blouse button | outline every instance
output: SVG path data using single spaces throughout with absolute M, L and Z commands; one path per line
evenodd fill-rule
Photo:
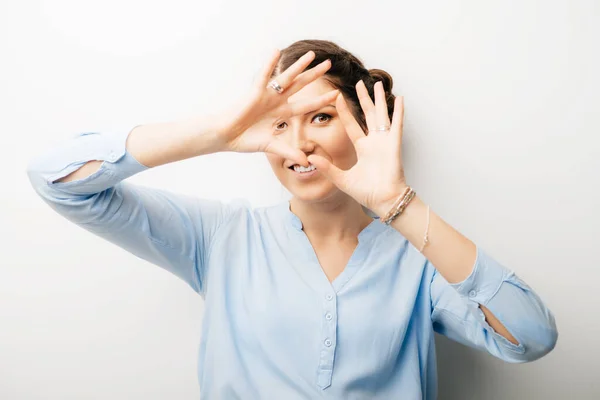
M 333 344 L 332 343 L 330 339 L 326 339 L 324 342 L 324 344 L 328 347 L 329 347 Z
M 325 317 L 327 320 L 331 320 L 332 319 L 332 315 L 329 313 L 327 313 Z
M 469 293 L 470 298 L 471 297 L 475 297 L 477 293 L 476 292 L 475 290 L 471 290 Z
M 330 294 L 327 294 L 326 296 L 326 300 L 331 301 L 333 298 L 334 297 Z

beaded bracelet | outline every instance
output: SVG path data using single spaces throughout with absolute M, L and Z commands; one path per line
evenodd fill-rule
M 419 250 L 422 254 L 425 247 L 429 242 L 429 235 L 430 215 L 430 207 L 428 204 L 427 211 L 427 223 L 425 233 L 423 238 L 423 242 L 421 247 Z
M 416 193 L 409 185 L 404 192 L 396 201 L 394 205 L 390 211 L 381 219 L 381 222 L 388 225 L 404 211 L 412 199 L 415 197 Z

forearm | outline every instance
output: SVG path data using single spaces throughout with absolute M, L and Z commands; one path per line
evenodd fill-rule
M 475 264 L 477 253 L 476 245 L 430 210 L 429 218 L 428 243 L 423 249 L 423 254 L 446 280 L 451 284 L 464 281 L 472 272 Z M 423 245 L 424 236 L 427 226 L 427 205 L 416 195 L 405 211 L 392 222 L 391 226 L 397 230 L 419 250 Z M 514 344 L 518 344 L 518 342 L 490 310 L 480 304 L 482 310 L 489 325 L 498 333 Z
M 461 282 L 469 276 L 472 271 L 476 257 L 476 245 L 444 221 L 431 210 L 428 235 L 430 240 L 423 250 L 423 254 L 449 283 Z M 397 230 L 418 249 L 421 249 L 427 225 L 427 205 L 416 195 L 403 213 L 392 222 L 391 226 Z M 379 210 L 374 210 L 380 215 L 384 215 L 393 207 L 393 203 L 379 206 Z
M 141 125 L 133 129 L 128 137 L 126 145 L 129 152 L 141 163 L 149 167 L 153 167 L 198 156 L 213 153 L 224 150 L 224 143 L 219 118 L 210 116 L 200 116 L 172 122 L 164 122 Z
M 225 150 L 223 129 L 219 118 L 208 116 L 200 116 L 176 121 L 152 123 L 137 126 L 131 130 L 126 141 L 127 151 L 142 164 L 148 167 L 153 167 L 198 156 Z M 87 163 L 77 170 L 57 181 L 66 182 L 87 177 L 99 169 L 103 160 L 94 160 Z

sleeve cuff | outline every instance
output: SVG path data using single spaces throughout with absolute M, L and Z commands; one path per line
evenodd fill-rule
M 110 187 L 126 178 L 150 168 L 142 164 L 129 153 L 126 148 L 126 141 L 130 133 L 134 128 L 129 127 L 112 132 L 86 132 L 80 133 L 45 155 L 42 159 L 38 159 L 38 168 L 48 186 L 54 189 L 74 194 L 89 194 L 96 193 Z M 103 161 L 99 169 L 87 177 L 67 182 L 54 182 L 57 180 L 72 173 L 86 163 L 93 160 Z
M 471 273 L 466 279 L 461 282 L 450 284 L 459 294 L 472 301 L 485 305 L 497 292 L 502 284 L 510 275 L 512 271 L 500 264 L 477 246 L 477 254 L 473 269 Z

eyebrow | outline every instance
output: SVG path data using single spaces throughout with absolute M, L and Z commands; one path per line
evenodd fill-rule
M 333 105 L 329 104 L 330 105 L 327 105 L 318 109 L 319 110 L 323 109 L 324 108 L 331 107 L 335 109 L 337 108 Z M 304 114 L 304 115 L 308 115 L 318 110 L 314 110 L 309 112 Z

